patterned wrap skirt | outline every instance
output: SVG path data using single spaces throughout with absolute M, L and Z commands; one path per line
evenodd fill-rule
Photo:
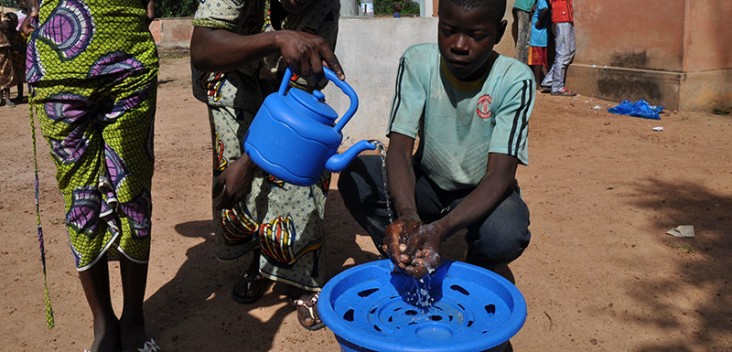
M 319 291 L 325 279 L 323 252 L 325 243 L 324 215 L 326 199 L 330 184 L 330 172 L 324 172 L 319 183 L 311 186 L 298 186 L 284 182 L 255 167 L 251 193 L 231 209 L 213 210 L 214 227 L 217 258 L 224 260 L 237 259 L 258 246 L 261 250 L 259 260 L 261 274 L 269 279 L 311 291 Z M 242 154 L 242 140 L 254 117 L 253 112 L 227 107 L 217 107 L 209 105 L 209 114 L 212 130 L 214 177 L 222 172 Z
M 147 26 L 146 10 L 140 0 L 46 0 L 41 3 L 38 24 L 28 43 L 26 80 L 32 85 L 31 108 L 40 121 L 42 134 L 49 146 L 56 169 L 56 177 L 65 205 L 65 222 L 77 270 L 82 271 L 92 267 L 105 253 L 113 257 L 120 254 L 137 263 L 145 263 L 149 260 L 152 204 L 150 191 L 154 164 L 153 143 L 158 67 L 158 58 L 155 44 Z

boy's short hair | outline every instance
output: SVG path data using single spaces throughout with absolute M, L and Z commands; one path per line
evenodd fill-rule
M 440 7 L 443 4 L 448 2 L 463 8 L 472 10 L 476 9 L 483 10 L 487 10 L 490 12 L 491 16 L 490 20 L 494 21 L 499 22 L 503 20 L 506 10 L 506 0 L 441 0 L 439 4 Z

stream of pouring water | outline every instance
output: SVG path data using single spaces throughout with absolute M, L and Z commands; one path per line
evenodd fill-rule
M 380 154 L 382 165 L 382 176 L 384 184 L 384 195 L 386 204 L 386 208 L 388 219 L 388 223 L 393 222 L 393 213 L 391 207 L 391 203 L 389 194 L 388 185 L 386 165 L 386 148 L 383 142 L 376 140 L 370 140 L 370 142 L 375 145 Z
M 431 276 L 435 269 L 427 266 L 428 274 L 420 279 L 415 278 L 405 273 L 401 273 L 411 279 L 413 283 L 405 295 L 407 302 L 420 309 L 424 312 L 428 312 L 434 300 L 430 295 L 431 285 Z M 376 140 L 368 140 L 373 143 L 380 154 L 382 165 L 382 176 L 384 184 L 384 197 L 386 204 L 386 208 L 388 219 L 388 224 L 394 221 L 388 187 L 386 164 L 386 148 L 383 142 Z

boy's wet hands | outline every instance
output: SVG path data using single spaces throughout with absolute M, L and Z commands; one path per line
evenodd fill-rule
M 387 252 L 394 263 L 397 267 L 412 276 L 419 279 L 430 273 L 440 265 L 440 257 L 439 252 L 442 238 L 438 226 L 434 224 L 423 225 L 416 215 L 411 214 L 399 218 L 387 227 L 385 235 L 385 243 L 383 249 Z
M 382 246 L 382 250 L 387 253 L 396 266 L 403 270 L 411 263 L 411 258 L 408 254 L 407 250 L 409 237 L 419 229 L 421 222 L 418 217 L 412 216 L 403 216 L 398 218 L 386 227 L 384 242 Z
M 412 262 L 403 270 L 408 274 L 418 279 L 420 279 L 434 271 L 435 268 L 439 266 L 440 262 L 440 257 L 437 249 L 426 248 L 415 251 Z
M 280 30 L 276 39 L 279 45 L 281 55 L 285 63 L 292 69 L 295 74 L 302 76 L 308 76 L 312 75 L 319 78 L 323 78 L 323 66 L 330 68 L 341 80 L 345 80 L 345 75 L 341 66 L 335 54 L 323 37 L 309 33 L 285 30 Z
M 253 172 L 254 165 L 246 154 L 244 154 L 230 165 L 220 174 L 214 178 L 213 185 L 213 204 L 216 210 L 225 209 L 232 209 L 236 203 L 240 201 L 248 195 L 252 188 Z
M 420 226 L 418 230 L 409 237 L 405 250 L 411 260 L 404 269 L 409 275 L 419 279 L 435 270 L 440 265 L 440 257 L 439 253 L 441 244 L 441 236 L 437 228 L 434 224 Z

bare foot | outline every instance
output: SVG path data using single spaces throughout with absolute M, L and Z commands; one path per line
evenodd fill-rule
M 145 331 L 144 324 L 144 320 L 142 317 L 138 318 L 128 318 L 122 317 L 120 320 L 119 329 L 119 333 L 121 341 L 121 351 L 126 352 L 137 352 L 145 347 L 146 342 L 150 340 Z
M 119 323 L 116 319 L 108 321 L 99 321 L 95 320 L 94 325 L 94 340 L 89 350 L 93 352 L 118 352 L 121 346 L 119 330 Z

